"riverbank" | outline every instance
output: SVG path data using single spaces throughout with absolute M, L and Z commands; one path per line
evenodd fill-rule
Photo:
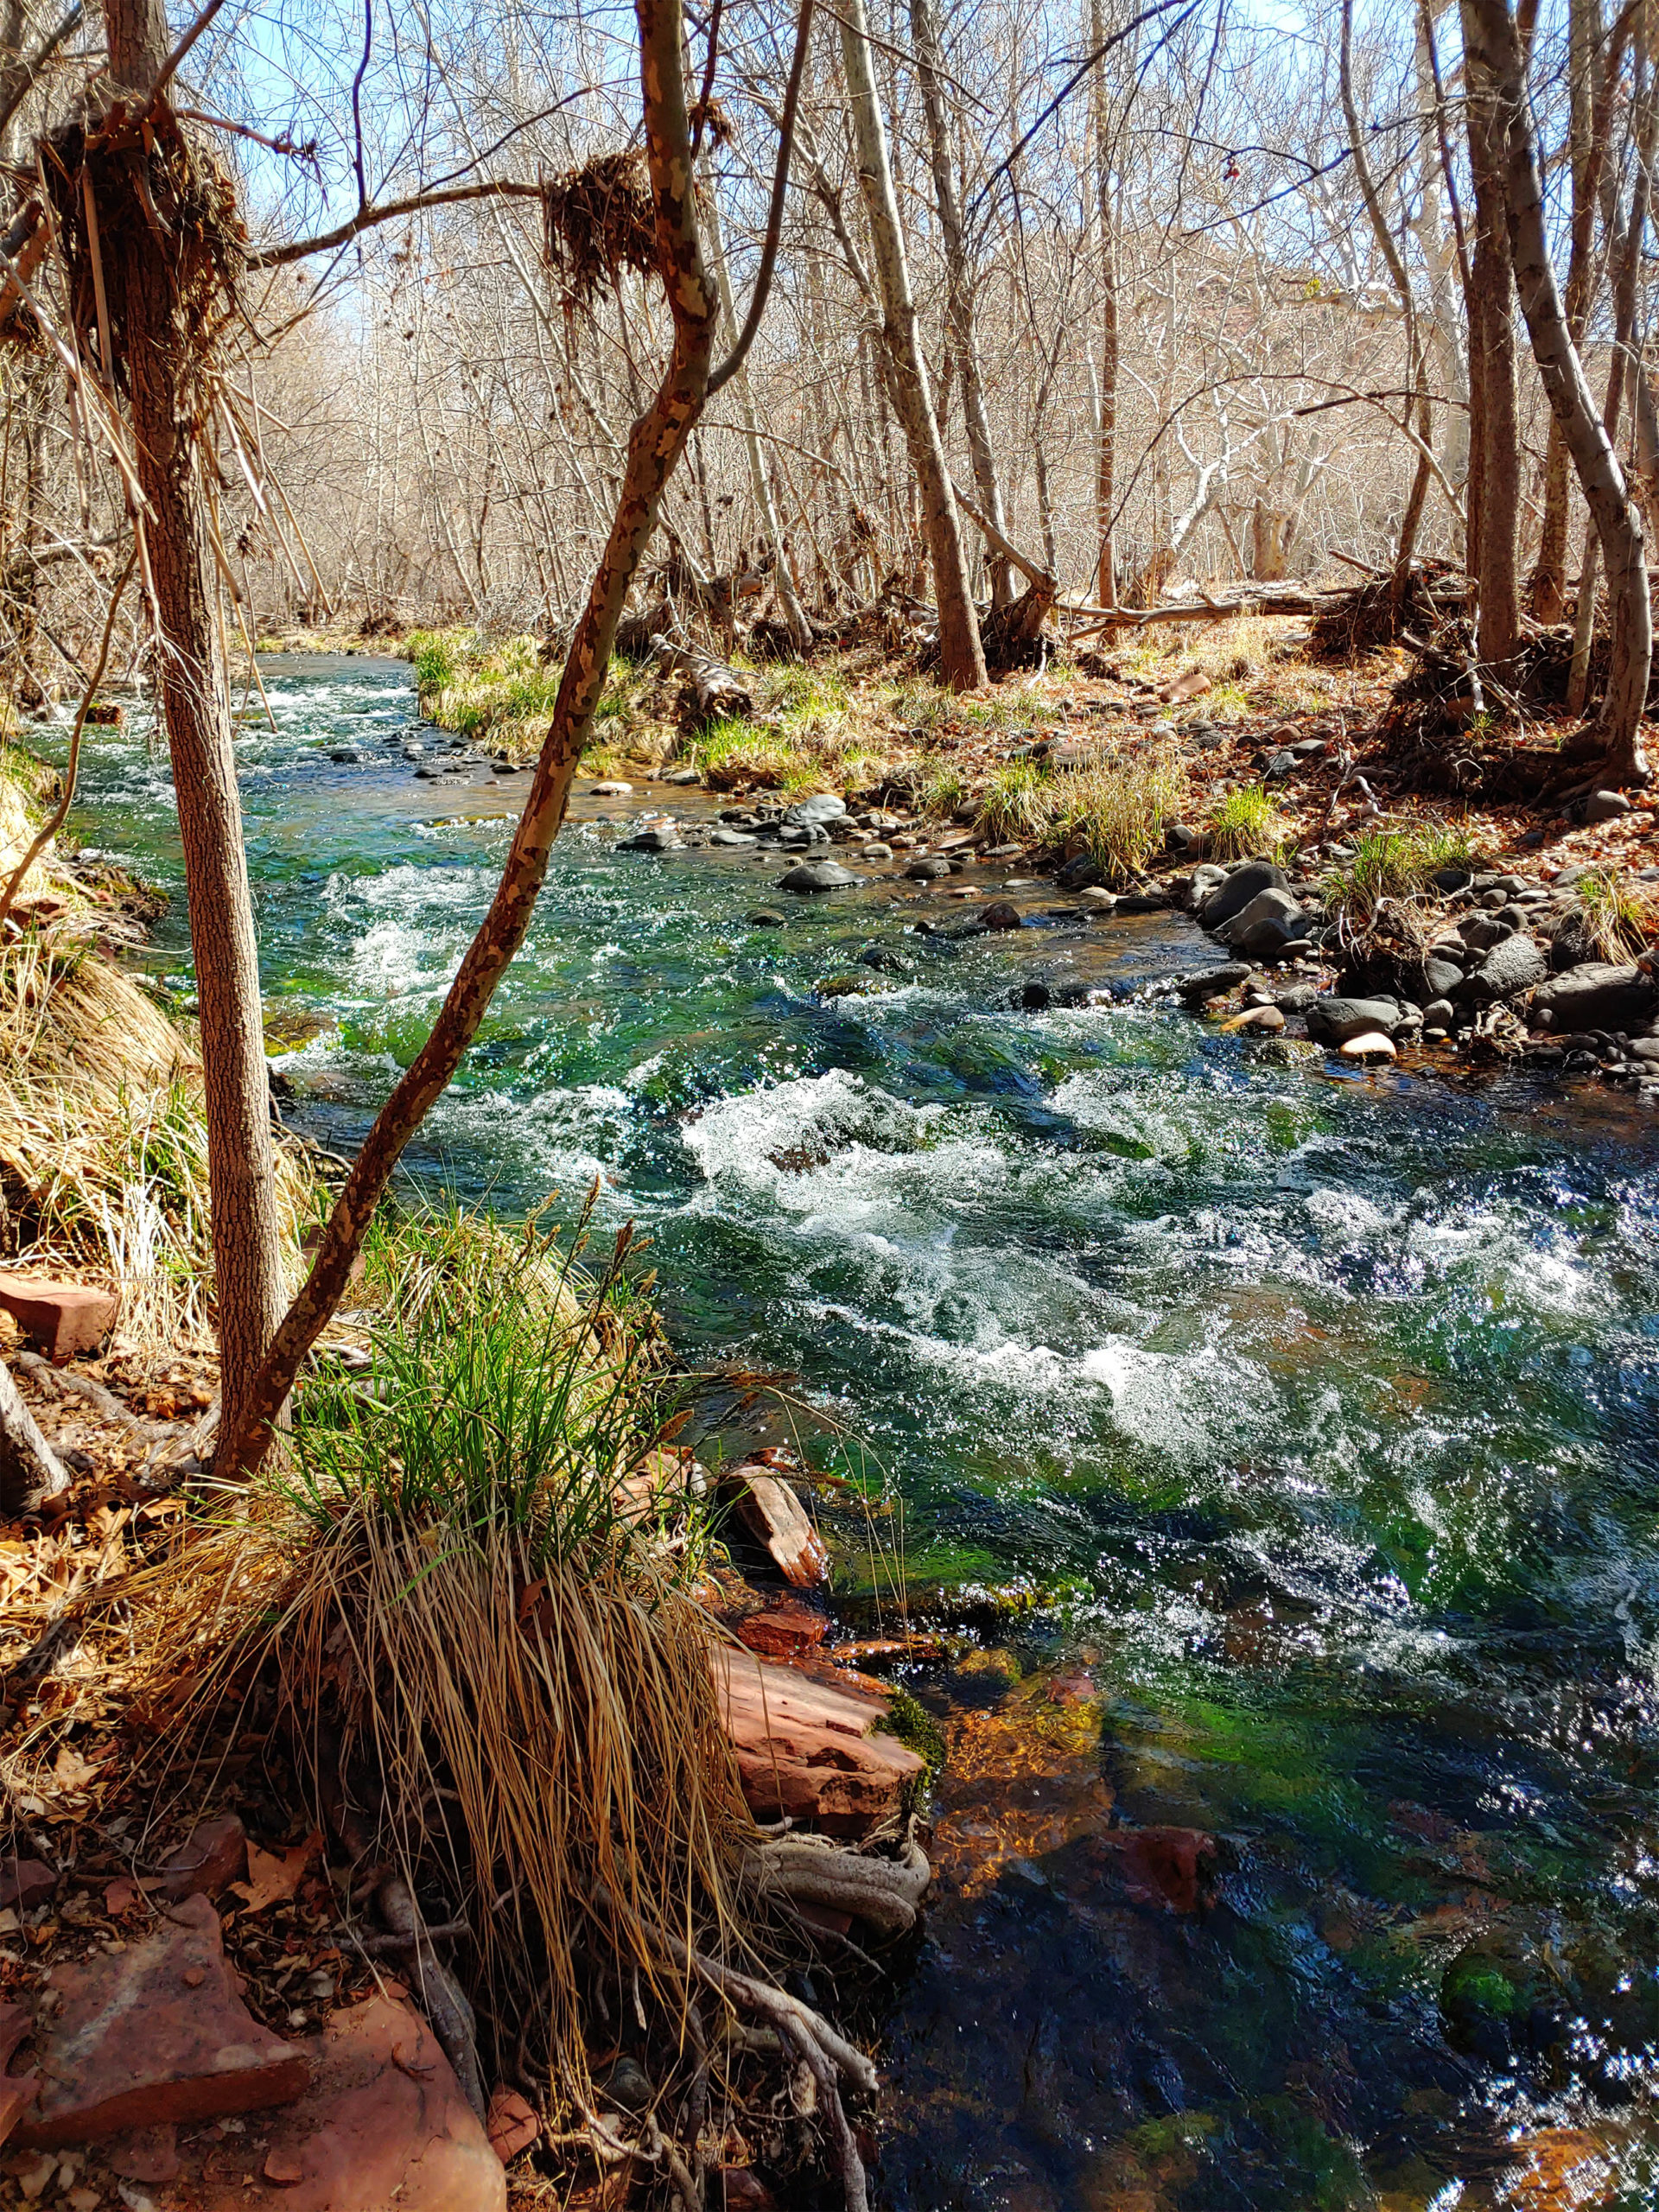
M 840 1541 L 825 1643 L 916 1700 L 948 1746 L 933 1808 L 941 1880 L 894 1978 L 864 1986 L 852 1955 L 811 1969 L 882 2065 L 887 2131 L 872 2191 L 886 2212 L 1000 2190 L 1048 2211 L 1134 2190 L 1174 2212 L 1231 2200 L 1269 2212 L 1394 2197 L 1419 2212 L 1456 2180 L 1472 2205 L 1520 2204 L 1535 2162 L 1645 2183 L 1645 2107 L 1615 2101 L 1648 2037 L 1644 1988 L 1614 1986 L 1645 1942 L 1646 1889 L 1630 1856 L 1651 1817 L 1649 1682 L 1627 1653 L 1649 1624 L 1653 1126 L 1620 1093 L 1505 1066 L 1426 1084 L 1411 1054 L 1371 1067 L 1329 1051 L 1294 1059 L 1183 1010 L 1170 981 L 1215 968 L 1218 951 L 1176 906 L 1107 914 L 980 856 L 925 884 L 829 846 L 864 882 L 826 898 L 777 891 L 793 855 L 708 842 L 728 795 L 635 774 L 620 798 L 579 782 L 533 925 L 478 1045 L 410 1154 L 404 1197 L 445 1193 L 516 1219 L 597 1186 L 594 1249 L 632 1222 L 677 1355 L 718 1382 L 709 1419 L 733 1453 L 808 1449 L 820 1527 Z M 284 1116 L 330 1149 L 349 1153 L 421 1037 L 492 891 L 521 787 L 418 723 L 407 668 L 352 657 L 266 667 L 276 729 L 249 724 L 238 749 Z M 99 737 L 85 764 L 83 834 L 171 887 L 178 880 L 165 769 L 134 735 Z M 1598 2044 L 1554 2034 L 1548 1992 L 1521 2046 L 1459 1993 L 1501 1935 L 1489 1999 L 1559 1962 Z M 907 1618 L 867 1551 L 851 1480 L 903 1560 Z M 143 957 L 183 998 L 190 973 L 177 901 Z M 677 810 L 685 849 L 622 853 L 646 808 Z M 951 934 L 994 891 L 1021 912 L 1020 930 Z M 286 1918 L 261 1974 L 321 1947 Z M 765 2118 L 733 2122 L 766 2175 Z M 261 1848 L 303 1843 L 259 1819 Z
M 1390 651 L 1337 671 L 1313 659 L 1305 622 L 1234 621 L 1114 654 L 1109 675 L 1066 666 L 963 700 L 906 679 L 865 652 L 737 671 L 752 694 L 747 714 L 688 721 L 678 681 L 618 662 L 583 767 L 600 797 L 632 798 L 642 770 L 665 791 L 621 849 L 658 854 L 755 846 L 799 863 L 779 884 L 795 894 L 829 893 L 872 876 L 944 881 L 953 901 L 982 900 L 983 926 L 1020 926 L 1021 875 L 1079 897 L 1096 918 L 1168 902 L 1194 914 L 1230 957 L 1184 997 L 1281 1050 L 1321 1039 L 1353 1060 L 1392 1060 L 1407 1049 L 1419 1067 L 1508 1062 L 1600 1075 L 1649 1095 L 1659 1078 L 1658 991 L 1643 961 L 1659 928 L 1653 803 L 1603 792 L 1547 813 L 1516 803 L 1484 809 L 1406 790 L 1378 729 L 1408 657 Z M 490 644 L 468 632 L 412 632 L 409 645 L 424 715 L 508 763 L 534 748 L 557 681 L 528 639 Z M 676 819 L 672 791 L 697 787 L 729 798 L 717 824 Z M 819 863 L 815 844 L 849 849 Z

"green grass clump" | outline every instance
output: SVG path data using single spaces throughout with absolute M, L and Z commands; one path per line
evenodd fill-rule
M 583 1236 L 502 1229 L 489 1216 L 436 1210 L 393 1227 L 377 1223 L 365 1243 L 361 1302 L 369 1309 L 372 1393 L 353 1374 L 322 1377 L 302 1394 L 292 1473 L 283 1479 L 292 1504 L 322 1532 L 348 1499 L 364 1499 L 416 1525 L 440 1519 L 469 1526 L 505 1520 L 563 1558 L 589 1541 L 611 1541 L 632 1520 L 617 1485 L 638 1464 L 662 1425 L 649 1382 L 661 1341 L 652 1309 L 626 1272 L 626 1234 L 597 1278 L 586 1277 L 576 1263 Z
M 520 753 L 539 750 L 556 699 L 562 673 L 560 665 L 543 661 L 537 639 L 528 635 L 492 639 L 476 630 L 461 629 L 411 632 L 407 641 L 423 715 L 439 726 L 470 740 L 487 741 L 507 751 Z
M 1655 935 L 1656 918 L 1653 907 L 1639 897 L 1631 886 L 1613 869 L 1605 868 L 1594 870 L 1578 880 L 1576 889 L 1592 939 L 1604 961 L 1624 963 L 1644 949 Z
M 1046 836 L 1053 821 L 1056 795 L 1054 776 L 1044 762 L 1030 760 L 1016 760 L 1003 764 L 993 772 L 981 800 L 978 827 L 1001 842 L 1030 842 Z
M 1239 859 L 1272 851 L 1282 836 L 1285 825 L 1281 816 L 1262 785 L 1243 785 L 1224 794 L 1212 808 L 1206 823 L 1209 852 L 1220 860 Z
M 1472 857 L 1472 844 L 1466 834 L 1439 824 L 1401 830 L 1375 830 L 1356 836 L 1352 857 L 1328 870 L 1320 889 L 1326 910 L 1344 921 L 1369 927 L 1384 900 L 1409 900 L 1420 897 L 1435 873 L 1446 866 L 1466 866 Z
M 921 813 L 935 817 L 950 817 L 969 798 L 968 784 L 960 768 L 950 761 L 936 757 L 925 761 L 912 787 L 913 803 Z
M 1179 753 L 1169 745 L 1144 743 L 1104 757 L 1062 779 L 1054 805 L 1053 825 L 1068 844 L 1094 857 L 1109 882 L 1120 882 L 1139 873 L 1161 849 L 1166 827 L 1180 813 L 1188 791 Z

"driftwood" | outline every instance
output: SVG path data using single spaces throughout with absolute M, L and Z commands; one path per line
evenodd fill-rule
M 663 635 L 652 639 L 652 651 L 659 672 L 665 677 L 679 674 L 687 678 L 680 699 L 679 714 L 683 728 L 692 730 L 719 718 L 743 719 L 753 714 L 753 700 L 741 677 L 727 664 L 673 636 Z
M 54 1453 L 21 1396 L 9 1369 L 0 1362 L 0 1509 L 10 1513 L 32 1508 L 43 1499 L 61 1494 L 69 1486 L 69 1476 Z

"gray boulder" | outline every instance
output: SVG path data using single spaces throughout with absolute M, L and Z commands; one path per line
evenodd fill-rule
M 1340 1045 L 1351 1038 L 1378 1031 L 1389 1035 L 1401 1020 L 1400 1004 L 1393 998 L 1351 998 L 1332 995 L 1315 998 L 1305 1011 L 1310 1033 L 1317 1038 Z
M 1422 963 L 1423 981 L 1428 997 L 1433 1000 L 1448 999 L 1461 988 L 1464 980 L 1464 970 L 1445 954 L 1431 950 Z
M 1203 927 L 1217 933 L 1225 924 L 1236 918 L 1261 893 L 1271 889 L 1285 890 L 1287 880 L 1283 871 L 1269 861 L 1249 861 L 1233 871 L 1205 901 L 1198 915 Z
M 777 883 L 779 889 L 802 895 L 809 895 L 856 885 L 861 880 L 833 861 L 826 859 L 801 864 L 789 870 Z
M 1531 1003 L 1534 1027 L 1547 1027 L 1564 1034 L 1587 1031 L 1625 1029 L 1650 1017 L 1659 1005 L 1659 988 L 1649 974 L 1634 965 L 1587 962 L 1541 985 Z
M 1611 790 L 1599 790 L 1591 795 L 1585 804 L 1583 818 L 1587 824 L 1594 825 L 1618 818 L 1631 811 L 1631 801 L 1624 794 Z
M 1488 1005 L 1517 995 L 1543 982 L 1549 970 L 1543 951 L 1529 936 L 1516 933 L 1492 948 L 1465 983 L 1464 994 L 1478 1004 Z
M 661 853 L 681 849 L 683 841 L 677 826 L 648 828 L 619 842 L 615 849 L 619 853 Z
M 1258 923 L 1270 919 L 1284 924 L 1297 923 L 1296 935 L 1305 934 L 1306 919 L 1296 899 L 1288 890 L 1271 888 L 1262 891 L 1227 924 L 1222 932 L 1234 944 Z
M 844 817 L 848 811 L 845 800 L 836 794 L 822 793 L 813 795 L 790 806 L 782 817 L 785 823 L 792 827 L 817 828 Z
M 1252 972 L 1250 963 L 1243 960 L 1179 978 L 1175 987 L 1179 996 L 1189 1003 L 1198 1003 L 1211 998 L 1224 995 L 1245 982 Z
M 717 826 L 708 833 L 708 842 L 711 846 L 721 848 L 744 849 L 755 847 L 759 841 L 754 835 Z
M 951 872 L 950 862 L 941 855 L 922 856 L 911 863 L 905 870 L 906 878 L 918 881 L 931 881 L 948 876 Z

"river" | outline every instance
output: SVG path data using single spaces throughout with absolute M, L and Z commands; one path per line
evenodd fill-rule
M 1026 890 L 1038 927 L 943 944 L 912 924 L 964 909 L 892 883 L 812 902 L 780 898 L 750 856 L 616 855 L 628 803 L 583 799 L 557 846 L 534 927 L 467 1063 L 407 1158 L 411 1174 L 509 1212 L 602 1179 L 601 1217 L 645 1230 L 680 1351 L 799 1376 L 801 1393 L 865 1439 L 900 1496 L 912 1608 L 964 1636 L 954 1669 L 911 1678 L 956 1748 L 938 1806 L 941 1893 L 921 1948 L 879 2012 L 891 2114 L 877 2196 L 893 2212 L 1208 2212 L 1211 2208 L 1650 2206 L 1659 2201 L 1658 2034 L 1659 1144 L 1641 1113 L 1611 1098 L 1276 1065 L 1139 988 L 1210 954 L 1181 917 L 1048 921 L 1045 888 Z M 403 741 L 431 745 L 400 663 L 343 657 L 264 664 L 276 730 L 244 722 L 242 786 L 266 986 L 297 1128 L 347 1150 L 420 1039 L 492 890 L 515 804 L 513 780 L 417 781 Z M 136 735 L 93 731 L 75 823 L 85 842 L 179 886 L 167 766 Z M 149 957 L 189 990 L 181 895 Z M 1097 1003 L 1027 1008 L 1030 982 L 1092 987 Z

